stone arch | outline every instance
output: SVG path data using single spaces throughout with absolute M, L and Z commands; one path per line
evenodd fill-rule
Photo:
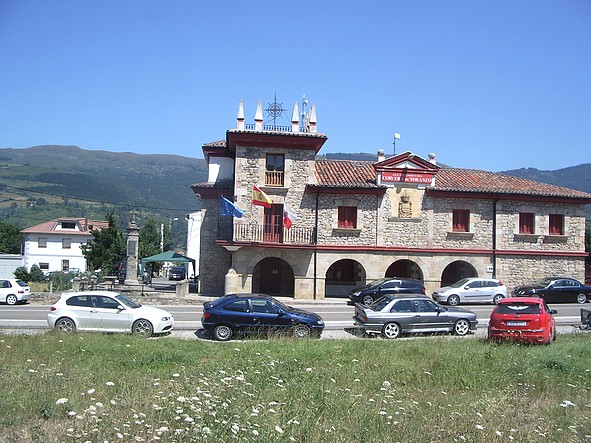
M 333 262 L 328 268 L 325 275 L 325 297 L 346 297 L 352 289 L 364 284 L 366 279 L 366 272 L 364 267 L 358 261 L 351 259 L 343 259 Z
M 386 271 L 384 276 L 388 278 L 396 277 L 409 278 L 413 278 L 424 282 L 424 276 L 421 267 L 415 262 L 411 260 L 406 259 L 402 259 L 396 261 L 390 265 Z
M 446 266 L 442 273 L 441 282 L 442 287 L 451 285 L 463 278 L 478 277 L 477 272 L 473 265 L 465 261 L 459 260 L 451 263 Z
M 295 282 L 293 269 L 289 263 L 281 258 L 277 257 L 266 257 L 257 262 L 253 269 L 252 276 L 252 292 L 260 292 L 274 296 L 294 296 L 294 282 Z

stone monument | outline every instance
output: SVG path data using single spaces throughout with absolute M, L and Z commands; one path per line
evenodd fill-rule
M 135 220 L 136 212 L 134 208 L 130 213 L 132 218 L 128 224 L 127 232 L 128 230 L 127 245 L 127 262 L 126 277 L 124 283 L 126 285 L 139 285 L 137 272 L 139 243 L 139 231 L 140 229 Z

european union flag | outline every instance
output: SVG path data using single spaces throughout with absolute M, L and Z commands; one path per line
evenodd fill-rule
M 243 216 L 244 212 L 235 205 L 234 203 L 222 196 L 221 199 L 221 216 L 232 216 L 237 218 L 241 218 Z

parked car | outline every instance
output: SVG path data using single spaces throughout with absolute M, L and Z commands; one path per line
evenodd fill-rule
M 446 303 L 453 306 L 459 305 L 461 303 L 491 303 L 496 304 L 502 299 L 507 297 L 508 292 L 507 288 L 502 281 L 496 279 L 482 278 L 465 278 L 458 281 L 452 285 L 440 288 L 433 292 L 433 299 L 441 303 Z
M 307 338 L 311 336 L 319 337 L 325 326 L 324 322 L 318 314 L 288 306 L 266 294 L 252 294 L 232 294 L 221 297 L 213 301 L 204 303 L 201 322 L 205 330 L 212 333 L 215 339 L 222 341 L 230 340 L 234 335 L 241 333 L 268 334 L 272 333 L 289 334 L 297 338 Z
M 488 328 L 488 338 L 495 340 L 509 339 L 514 341 L 537 342 L 548 344 L 556 338 L 556 327 L 555 320 L 553 316 L 558 311 L 549 309 L 546 303 L 543 299 L 536 297 L 523 297 L 519 298 L 512 298 L 501 300 L 491 313 Z
M 182 266 L 173 266 L 169 272 L 168 280 L 182 280 L 186 279 L 186 267 Z
M 369 305 L 383 296 L 389 294 L 426 294 L 425 286 L 419 280 L 408 278 L 383 278 L 373 281 L 362 287 L 356 288 L 350 291 L 348 304 L 353 305 L 360 302 Z
M 569 303 L 576 302 L 582 304 L 587 302 L 591 296 L 591 286 L 585 285 L 572 278 L 554 277 L 547 277 L 533 284 L 514 287 L 513 295 L 517 297 L 522 297 L 537 296 L 544 299 L 548 303 L 558 303 L 565 302 Z
M 18 279 L 0 279 L 0 302 L 6 303 L 10 305 L 14 305 L 18 303 L 24 303 L 30 298 L 30 288 L 26 282 Z
M 64 293 L 61 297 L 50 309 L 47 319 L 49 327 L 64 333 L 71 333 L 77 330 L 82 331 L 113 332 L 131 333 L 146 337 L 169 332 L 173 329 L 174 323 L 173 315 L 159 308 L 143 306 L 122 294 L 110 291 L 87 291 L 83 292 Z
M 365 333 L 374 334 L 381 334 L 384 338 L 394 339 L 406 333 L 449 332 L 462 336 L 468 334 L 471 330 L 475 330 L 478 322 L 476 314 L 466 309 L 454 307 L 447 308 L 437 303 L 427 296 L 423 295 L 387 295 L 372 304 L 368 305 L 357 303 L 355 307 L 354 323 L 363 329 Z

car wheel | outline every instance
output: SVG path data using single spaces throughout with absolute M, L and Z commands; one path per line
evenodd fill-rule
M 14 305 L 16 304 L 18 300 L 16 296 L 11 294 L 6 297 L 6 303 L 9 305 Z
M 454 325 L 454 333 L 459 336 L 463 336 L 467 334 L 469 332 L 470 328 L 470 324 L 468 320 L 464 319 L 459 319 Z
M 395 323 L 388 323 L 383 326 L 382 333 L 382 335 L 386 338 L 390 339 L 394 339 L 398 337 L 399 336 L 401 331 L 400 326 L 399 324 Z
M 503 295 L 499 294 L 498 294 L 493 297 L 493 304 L 497 305 L 504 297 Z
M 153 334 L 153 327 L 150 321 L 143 319 L 135 321 L 132 327 L 132 333 L 139 336 L 144 337 L 151 337 Z
M 370 295 L 364 295 L 362 299 L 363 304 L 368 305 L 372 304 L 374 300 L 372 296 Z
M 452 306 L 456 306 L 460 304 L 460 300 L 459 296 L 454 294 L 454 295 L 449 296 L 447 300 L 447 303 Z
M 310 329 L 308 326 L 304 325 L 297 325 L 293 328 L 292 333 L 294 338 L 302 339 L 309 338 L 310 336 Z
M 56 321 L 54 328 L 61 333 L 65 333 L 70 334 L 74 332 L 75 332 L 76 328 L 75 324 L 73 320 L 69 318 L 61 318 Z
M 214 328 L 213 334 L 214 333 L 215 340 L 222 341 L 226 341 L 230 340 L 233 335 L 233 331 L 232 328 L 226 325 L 219 325 Z
M 577 295 L 577 301 L 579 304 L 583 304 L 587 302 L 587 295 L 583 293 L 581 293 Z

